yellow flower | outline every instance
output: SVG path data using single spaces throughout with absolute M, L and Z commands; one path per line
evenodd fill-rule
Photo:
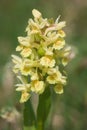
M 22 75 L 26 75 L 26 76 L 30 74 L 31 73 L 30 60 L 26 60 L 28 59 L 24 60 L 24 61 L 21 66 L 20 70 Z
M 18 64 L 19 62 L 19 65 L 22 61 L 22 60 L 19 56 L 13 55 L 12 54 L 12 59 L 13 63 Z
M 32 51 L 29 47 L 25 48 L 21 51 L 21 53 L 20 54 L 24 57 L 29 57 L 31 55 Z
M 57 23 L 59 24 L 54 24 L 54 25 L 46 29 L 45 34 L 43 35 L 45 35 L 49 32 L 60 30 L 64 27 L 65 27 L 66 23 L 65 21 L 61 22 Z
M 17 86 L 16 91 L 20 91 L 22 93 L 21 96 L 20 102 L 22 103 L 27 101 L 30 97 L 30 93 L 29 93 L 31 90 L 31 86 L 28 82 L 27 84 L 27 80 L 25 80 L 25 78 L 21 76 L 17 76 L 17 78 L 22 82 L 20 84 L 16 84 L 16 88 Z
M 45 89 L 44 82 L 42 81 L 34 80 L 33 82 L 32 80 L 31 87 L 31 91 L 34 92 L 39 93 L 39 94 L 43 93 L 44 89 Z
M 16 84 L 16 88 L 17 86 L 16 91 L 28 91 L 26 92 L 30 91 L 30 86 L 31 88 L 30 84 Z
M 64 38 L 66 35 L 64 31 L 63 30 L 59 30 L 58 33 L 60 37 Z
M 33 16 L 38 19 L 41 17 L 41 14 L 38 10 L 34 9 L 32 11 Z
M 38 31 L 39 30 L 40 31 L 39 25 L 35 22 L 34 21 L 33 19 L 29 19 L 29 24 L 31 31 L 30 30 L 30 34 L 32 30 L 37 30 Z
M 50 56 L 43 56 L 40 60 L 40 64 L 45 67 L 53 67 L 55 64 L 55 60 Z
M 65 57 L 69 56 L 71 49 L 70 45 L 69 47 L 68 45 L 66 48 L 65 46 L 63 53 L 62 51 L 63 55 L 62 53 L 63 57 Z
M 58 22 L 60 23 L 56 24 L 55 28 L 57 29 L 55 30 L 60 30 L 64 27 L 66 26 L 66 22 L 65 21 L 61 21 L 63 22 Z
M 45 51 L 45 55 L 47 55 L 50 56 L 48 55 L 52 56 L 53 54 L 53 48 L 51 47 L 47 48 L 46 46 Z
M 65 67 L 67 65 L 69 61 L 68 57 L 64 57 L 62 60 L 62 63 Z
M 30 46 L 29 39 L 30 41 L 29 37 L 18 37 L 18 39 L 19 43 L 23 46 L 29 47 Z
M 36 73 L 32 73 L 31 78 L 31 80 L 38 80 L 39 78 L 38 73 L 37 75 L 37 71 Z
M 24 91 L 22 91 L 21 100 L 20 98 L 20 103 L 24 103 L 25 102 L 30 98 L 30 94 L 28 92 Z
M 54 89 L 56 93 L 61 94 L 62 94 L 64 90 L 63 91 L 63 86 L 60 84 L 59 84 L 55 86 Z
M 56 73 L 58 70 L 58 66 L 54 68 L 49 68 L 47 69 L 47 73 L 48 75 L 52 75 Z
M 39 61 L 35 61 L 27 59 L 24 59 L 24 60 L 20 68 L 20 70 L 22 75 L 26 75 L 26 76 L 32 73 L 33 67 L 38 67 L 39 65 Z
M 48 84 L 49 83 L 51 84 L 55 84 L 59 81 L 57 80 L 61 78 L 61 74 L 58 70 L 57 72 L 53 73 L 47 77 Z
M 18 73 L 18 72 L 20 69 L 22 63 L 22 59 L 19 57 L 15 55 L 12 55 L 13 60 L 12 58 L 12 60 L 15 65 L 14 64 L 13 71 L 14 73 Z
M 51 84 L 56 84 L 57 82 L 56 75 L 50 75 L 52 76 L 48 76 L 47 79 L 48 83 Z
M 58 37 L 59 39 L 59 34 L 54 33 L 56 32 L 52 33 L 50 31 L 47 35 L 46 37 L 45 35 L 47 34 L 44 34 L 44 40 L 45 38 L 47 46 L 52 44 L 57 41 Z M 47 33 L 46 31 L 45 33 Z
M 24 48 L 22 47 L 24 46 L 20 45 L 16 47 L 16 51 L 20 51 Z
M 37 33 L 41 34 L 41 31 L 39 27 L 39 24 L 35 22 L 31 19 L 29 21 L 29 25 L 30 31 L 28 31 L 29 36 L 31 37 L 31 42 L 33 37 L 34 38 L 36 34 L 39 34 Z M 28 27 L 25 29 L 28 30 Z M 34 40 L 34 39 L 33 38 L 33 40 Z
M 39 24 L 39 28 L 42 29 L 45 27 L 48 27 L 49 25 L 49 23 L 46 17 L 45 19 L 41 19 L 41 23 Z
M 62 53 L 62 60 L 61 61 L 64 66 L 66 66 L 70 60 L 70 56 L 71 52 L 70 54 L 71 50 L 71 48 L 72 47 L 69 46 L 65 47 Z
M 49 84 L 56 84 L 57 83 L 66 84 L 66 77 L 65 76 L 61 76 L 63 75 L 59 72 L 61 71 L 56 71 L 56 72 L 48 76 L 47 75 L 47 80 Z
M 53 48 L 59 50 L 63 48 L 65 44 L 65 40 L 61 39 L 57 40 L 53 45 Z

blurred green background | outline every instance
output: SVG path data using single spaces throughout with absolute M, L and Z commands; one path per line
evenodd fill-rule
M 5 107 L 5 113 L 8 112 L 6 116 L 7 117 L 1 117 L 0 120 L 0 130 L 21 130 L 20 115 L 17 110 L 21 111 L 21 107 L 19 103 L 18 104 L 19 99 L 19 95 L 15 93 L 14 82 L 15 84 L 15 78 L 12 72 L 11 71 L 11 54 L 15 53 L 15 48 L 18 44 L 17 37 L 25 35 L 25 28 L 27 24 L 28 19 L 32 17 L 32 13 L 31 12 L 33 8 L 35 8 L 42 12 L 43 16 L 49 18 L 53 17 L 55 20 L 60 14 L 61 16 L 61 20 L 67 21 L 67 25 L 65 29 L 66 35 L 67 33 L 66 42 L 75 48 L 74 49 L 75 57 L 69 64 L 66 69 L 67 69 L 68 75 L 68 83 L 66 87 L 65 86 L 65 91 L 63 95 L 53 95 L 53 104 L 54 104 L 49 117 L 50 121 L 48 130 L 86 130 L 87 128 L 87 0 L 0 0 L 0 54 L 0 110 L 4 109 Z

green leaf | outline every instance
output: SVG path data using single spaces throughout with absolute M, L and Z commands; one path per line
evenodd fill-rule
M 24 118 L 24 126 L 35 126 L 36 124 L 35 114 L 33 108 L 32 104 L 30 98 L 26 103 L 25 101 L 23 114 Z
M 51 88 L 47 87 L 44 93 L 39 96 L 39 102 L 37 110 L 37 124 L 38 130 L 44 130 L 46 120 L 50 111 L 51 105 L 50 91 L 50 89 Z

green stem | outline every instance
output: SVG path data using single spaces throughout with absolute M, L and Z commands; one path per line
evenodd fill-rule
M 50 87 L 47 87 L 44 93 L 40 95 L 39 96 L 39 101 L 37 111 L 37 119 L 36 117 L 33 110 L 32 104 L 30 98 L 24 105 L 24 109 L 23 113 L 24 119 L 24 126 L 23 130 L 45 130 L 46 121 L 49 113 L 50 112 L 51 104 L 51 98 L 50 91 Z
M 32 104 L 30 98 L 26 103 L 25 101 L 23 114 L 24 122 L 24 130 L 29 130 L 27 129 L 32 130 L 36 130 L 34 128 L 36 125 L 36 119 L 35 115 Z
M 27 128 L 25 125 L 24 130 L 36 130 L 34 126 L 28 127 Z
M 47 87 L 44 93 L 39 96 L 39 102 L 37 110 L 37 130 L 45 130 L 45 125 L 48 115 L 50 111 L 51 105 L 51 98 L 49 97 L 51 97 L 50 93 L 50 89 L 51 88 Z
M 22 130 L 29 130 L 29 127 L 24 127 L 24 129 Z

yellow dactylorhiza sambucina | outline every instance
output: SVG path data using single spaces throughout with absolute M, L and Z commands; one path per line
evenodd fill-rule
M 51 19 L 43 18 L 41 13 L 38 10 L 34 9 L 33 8 L 32 13 L 34 17 L 34 21 L 33 19 L 29 19 L 27 29 L 26 27 L 27 36 L 25 37 L 18 37 L 18 40 L 19 44 L 16 49 L 20 54 L 20 56 L 12 55 L 13 58 L 12 59 L 14 63 L 14 69 L 13 67 L 14 74 L 15 72 L 17 76 L 20 81 L 20 83 L 16 85 L 16 90 L 21 92 L 22 93 L 21 97 L 20 102 L 26 102 L 30 97 L 32 92 L 34 92 L 40 94 L 44 92 L 46 87 L 51 84 L 52 84 L 53 88 L 56 93 L 62 94 L 63 92 L 63 87 L 66 83 L 66 76 L 63 75 L 60 71 L 60 67 L 61 65 L 65 66 L 68 63 L 69 59 L 70 47 L 68 46 L 66 46 L 65 39 L 65 32 L 62 30 L 64 26 L 65 28 L 66 23 L 65 21 L 59 22 L 59 16 L 56 21 L 54 21 Z

